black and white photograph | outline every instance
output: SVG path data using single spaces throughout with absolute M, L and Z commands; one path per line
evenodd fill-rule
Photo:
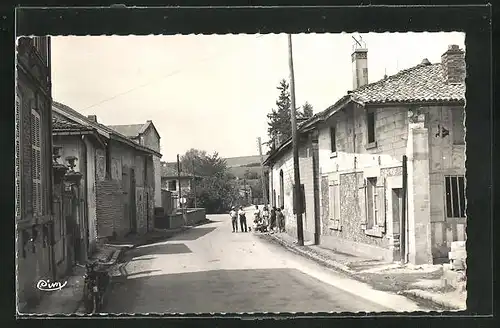
M 467 221 L 465 117 L 466 91 L 466 35 L 462 32 L 370 33 L 339 33 L 184 35 L 20 36 L 16 39 L 15 164 L 16 266 L 16 305 L 19 314 L 53 315 L 58 314 L 297 313 L 456 311 L 466 310 L 467 290 L 466 259 Z

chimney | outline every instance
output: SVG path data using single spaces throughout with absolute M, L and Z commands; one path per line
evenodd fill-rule
M 89 120 L 94 122 L 97 123 L 97 116 L 95 115 L 88 115 L 87 117 Z
M 465 52 L 456 45 L 449 45 L 447 50 L 441 57 L 441 62 L 445 81 L 450 84 L 456 84 L 463 83 L 465 80 L 466 73 L 465 56 Z
M 367 54 L 368 50 L 364 47 L 362 48 L 355 48 L 352 54 L 353 83 L 353 91 L 364 85 L 368 84 L 368 75 L 367 58 Z

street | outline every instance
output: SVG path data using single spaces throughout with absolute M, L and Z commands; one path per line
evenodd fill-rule
M 261 239 L 252 232 L 244 233 L 232 233 L 229 215 L 207 215 L 214 222 L 190 229 L 166 241 L 139 247 L 126 252 L 123 261 L 114 272 L 106 307 L 103 312 L 112 313 L 171 313 L 246 312 L 348 312 L 395 311 L 412 311 L 420 309 L 413 302 L 401 296 L 378 291 L 323 267 L 318 264 Z M 252 217 L 247 213 L 247 220 L 250 227 Z

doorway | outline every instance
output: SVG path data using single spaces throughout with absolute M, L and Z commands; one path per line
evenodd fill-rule
M 392 201 L 392 217 L 393 227 L 394 249 L 394 261 L 401 261 L 403 254 L 401 254 L 401 225 L 402 227 L 401 220 L 403 219 L 402 212 L 402 203 L 403 199 L 402 194 L 403 196 L 402 188 L 393 188 L 391 193 Z

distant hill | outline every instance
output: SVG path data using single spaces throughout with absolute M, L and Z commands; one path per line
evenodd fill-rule
M 260 161 L 260 155 L 255 155 L 253 156 L 243 156 L 239 157 L 225 158 L 226 163 L 230 173 L 239 178 L 242 179 L 244 178 L 244 175 L 247 170 L 257 173 L 260 177 L 261 172 Z M 267 157 L 267 155 L 263 155 L 264 161 Z

